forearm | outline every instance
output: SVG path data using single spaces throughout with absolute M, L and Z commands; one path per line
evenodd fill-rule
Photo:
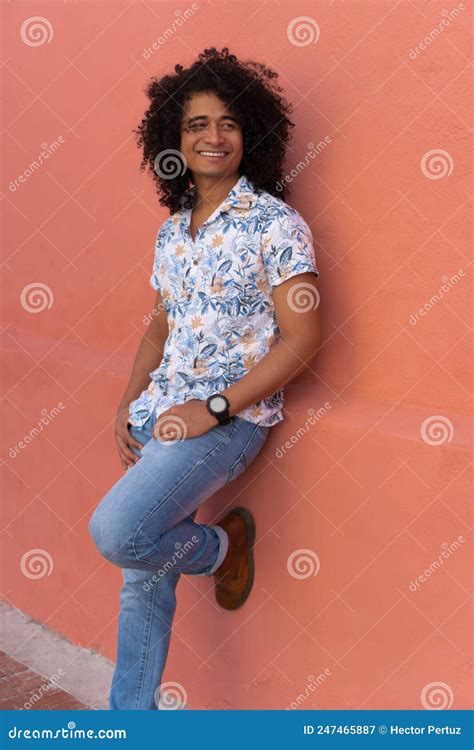
M 118 411 L 128 407 L 131 401 L 137 398 L 143 390 L 147 388 L 150 382 L 150 373 L 158 367 L 162 359 L 164 342 L 163 338 L 152 338 L 149 334 L 145 333 L 137 352 L 128 384 L 121 400 L 119 404 Z
M 307 364 L 315 354 L 319 346 L 319 342 L 312 339 L 306 341 L 296 338 L 292 340 L 282 340 L 243 377 L 236 383 L 221 392 L 230 402 L 230 414 L 234 415 L 261 400 L 272 395 L 279 389 L 291 381 L 306 368 Z

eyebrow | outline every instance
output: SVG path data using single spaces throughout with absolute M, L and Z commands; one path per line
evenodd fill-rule
M 189 125 L 193 122 L 205 120 L 209 119 L 207 115 L 201 115 L 199 116 L 195 116 L 189 119 L 187 124 Z M 231 115 L 223 115 L 219 118 L 216 118 L 222 120 L 226 119 L 231 120 L 237 123 L 239 123 L 238 122 L 237 118 Z

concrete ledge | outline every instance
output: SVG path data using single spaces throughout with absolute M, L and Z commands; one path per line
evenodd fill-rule
M 33 620 L 16 608 L 0 603 L 0 650 L 38 674 L 42 675 L 92 710 L 108 709 L 108 697 L 114 666 L 111 662 L 88 649 L 84 649 L 72 644 L 61 636 Z

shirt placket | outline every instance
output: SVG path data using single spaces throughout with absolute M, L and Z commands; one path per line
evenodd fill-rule
M 194 291 L 196 292 L 199 273 L 199 262 L 202 255 L 204 246 L 201 233 L 201 226 L 196 234 L 195 240 L 193 243 L 190 230 L 186 228 L 185 232 L 187 244 L 190 249 L 190 255 L 189 253 L 190 263 L 189 272 L 185 278 L 185 289 L 187 293 L 186 297 L 190 306 Z
M 199 289 L 199 281 L 201 276 L 199 264 L 204 248 L 204 237 L 206 226 L 205 222 L 196 232 L 195 242 L 193 239 L 189 227 L 185 227 L 183 232 L 186 249 L 186 257 L 189 257 L 189 273 L 185 274 L 188 269 L 185 269 L 184 276 L 183 287 L 186 293 L 186 298 L 188 302 L 187 308 L 182 317 L 182 322 L 187 320 L 189 313 L 189 308 L 192 304 L 192 300 L 195 292 Z M 171 359 L 171 356 L 168 352 L 163 358 L 162 362 L 165 366 L 165 372 L 168 372 L 169 363 Z M 183 327 L 181 323 L 176 330 L 176 334 L 178 339 Z M 162 389 L 162 393 L 165 397 L 168 393 L 168 387 L 166 384 Z
M 199 285 L 202 277 L 202 270 L 199 265 L 205 246 L 205 235 L 208 227 L 209 219 L 204 222 L 198 229 L 196 233 L 195 240 L 193 241 L 189 225 L 191 217 L 189 214 L 189 220 L 188 225 L 184 229 L 184 237 L 187 245 L 190 249 L 189 257 L 190 259 L 190 271 L 187 275 L 185 289 L 187 293 L 186 297 L 190 304 L 195 293 L 202 290 Z

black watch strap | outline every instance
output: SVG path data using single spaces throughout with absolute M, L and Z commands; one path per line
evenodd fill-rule
M 229 413 L 230 407 L 230 403 L 226 397 L 219 393 L 215 393 L 208 397 L 206 403 L 207 408 L 210 413 L 217 419 L 220 425 L 225 425 L 230 423 L 234 419 Z M 226 408 L 218 411 L 212 408 L 212 399 L 216 398 L 218 397 L 226 402 Z

